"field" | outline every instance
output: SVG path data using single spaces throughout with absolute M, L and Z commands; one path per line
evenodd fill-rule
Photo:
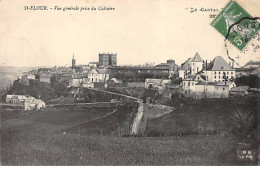
M 2 143 L 1 150 L 1 164 L 4 165 L 241 165 L 236 160 L 236 142 L 220 135 L 210 135 L 212 136 L 202 135 L 196 136 L 192 135 L 186 136 L 156 137 L 119 137 L 115 134 L 110 133 L 118 133 L 118 129 L 130 127 L 121 121 L 129 121 L 131 116 L 131 110 L 119 110 L 109 115 L 108 114 L 116 110 L 103 109 L 95 110 L 88 109 L 82 110 L 51 110 L 47 109 L 43 111 L 36 111 L 32 112 L 24 111 L 17 114 L 17 111 L 9 111 L 10 115 L 6 118 L 1 120 L 1 139 Z M 99 132 L 103 129 L 111 130 L 109 132 Z
M 186 101 L 182 109 L 178 109 L 170 113 L 165 115 L 158 118 L 148 120 L 146 129 L 145 134 L 147 136 L 172 136 L 177 134 L 180 135 L 223 135 L 232 133 L 234 111 L 235 113 L 238 109 L 250 112 L 254 114 L 255 120 L 257 120 L 258 114 L 258 99 L 255 97 L 249 98 L 246 101 L 242 99 L 237 98 L 229 99 L 214 99 L 208 100 Z
M 227 141 L 221 138 L 202 136 L 168 137 L 145 138 L 139 137 L 117 137 L 101 135 L 58 134 L 27 134 L 18 133 L 10 135 L 4 135 L 2 155 L 3 153 L 2 164 L 5 165 L 237 165 L 236 161 L 235 146 L 231 141 Z

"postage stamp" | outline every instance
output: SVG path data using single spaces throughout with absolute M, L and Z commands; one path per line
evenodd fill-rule
M 211 25 L 235 46 L 241 51 L 254 36 L 257 32 L 259 30 L 260 26 L 259 22 L 257 22 L 258 17 L 253 17 L 243 8 L 236 2 L 231 0 L 223 9 L 218 15 L 212 22 Z

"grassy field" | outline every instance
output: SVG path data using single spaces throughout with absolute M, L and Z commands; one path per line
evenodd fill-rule
M 123 108 L 118 108 L 120 109 L 115 109 L 113 110 L 113 114 L 107 116 L 103 116 L 103 117 L 92 121 L 71 127 L 65 131 L 74 134 L 72 133 L 83 134 L 93 134 L 110 135 L 114 135 L 118 136 L 129 135 L 131 130 L 131 123 L 135 112 L 135 108 L 129 108 L 131 109 Z
M 159 137 L 153 138 L 131 137 L 116 137 L 97 135 L 62 134 L 27 134 L 17 133 L 12 135 L 5 133 L 3 135 L 2 162 L 3 165 L 238 165 L 236 162 L 236 157 L 235 144 L 230 141 L 225 141 L 224 139 L 216 137 L 198 136 L 172 137 Z
M 100 109 L 70 110 L 46 109 L 42 111 L 31 111 L 13 112 L 13 115 L 1 120 L 1 164 L 4 165 L 242 165 L 245 163 L 239 163 L 236 158 L 237 141 L 228 139 L 230 137 L 216 134 L 214 135 L 193 135 L 162 137 L 118 137 L 117 134 L 121 133 L 120 129 L 128 129 L 131 118 L 134 111 L 121 109 L 116 111 L 113 109 Z M 179 126 L 184 125 L 188 123 L 179 124 L 183 119 L 180 117 L 176 119 Z M 218 120 L 216 115 L 208 117 Z M 207 117 L 200 119 L 203 121 L 208 121 Z M 106 115 L 114 111 L 111 115 Z M 106 130 L 108 132 L 99 132 Z M 204 115 L 200 113 L 198 116 Z
M 149 119 L 147 123 L 147 127 L 145 133 L 146 136 L 170 136 L 178 134 L 185 135 L 205 135 L 224 134 L 231 133 L 233 125 L 232 122 L 232 117 L 234 116 L 234 112 L 239 108 L 241 110 L 251 111 L 257 117 L 258 112 L 257 105 L 258 105 L 257 98 L 253 99 L 255 100 L 250 100 L 249 103 L 241 103 L 241 100 L 235 99 L 222 99 L 208 100 L 192 102 L 192 101 L 185 103 L 182 110 L 178 109 L 170 113 L 155 119 Z

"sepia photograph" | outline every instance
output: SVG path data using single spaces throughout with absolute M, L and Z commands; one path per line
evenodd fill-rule
M 260 0 L 254 0 L 72 0 L 0 0 L 0 166 L 260 166 L 260 160 L 260 83 Z

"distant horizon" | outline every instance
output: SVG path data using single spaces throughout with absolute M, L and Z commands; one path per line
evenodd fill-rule
M 72 66 L 71 62 L 70 64 L 62 65 L 54 65 L 50 66 L 52 65 L 46 66 L 48 65 L 34 66 L 26 66 L 20 65 L 22 66 L 8 65 L 0 65 L 0 67 L 8 67 L 25 68 L 51 68 L 56 66 L 59 67 L 70 67 Z M 154 66 L 160 64 L 160 63 L 148 62 L 143 62 L 145 63 L 135 64 L 119 64 L 116 66 L 134 66 L 145 65 L 147 63 L 154 63 Z M 76 62 L 76 66 L 79 65 L 89 65 L 89 63 L 77 63 L 77 58 L 75 57 Z M 260 61 L 255 59 L 251 59 L 249 60 L 243 65 L 240 66 L 242 67 L 247 63 L 251 61 L 256 62 L 260 62 Z M 180 67 L 184 62 L 180 64 L 174 63 L 176 64 Z M 168 60 L 165 60 L 165 62 L 160 62 L 163 63 L 165 63 L 168 62 L 166 61 L 171 59 L 166 59 Z M 89 61 L 92 62 L 99 62 L 97 61 Z M 206 60 L 202 58 L 203 61 L 207 61 Z M 208 60 L 208 62 L 210 62 L 213 60 Z M 187 60 L 189 59 L 188 57 Z M 225 60 L 227 61 L 226 58 Z M 174 60 L 173 58 L 172 60 Z

